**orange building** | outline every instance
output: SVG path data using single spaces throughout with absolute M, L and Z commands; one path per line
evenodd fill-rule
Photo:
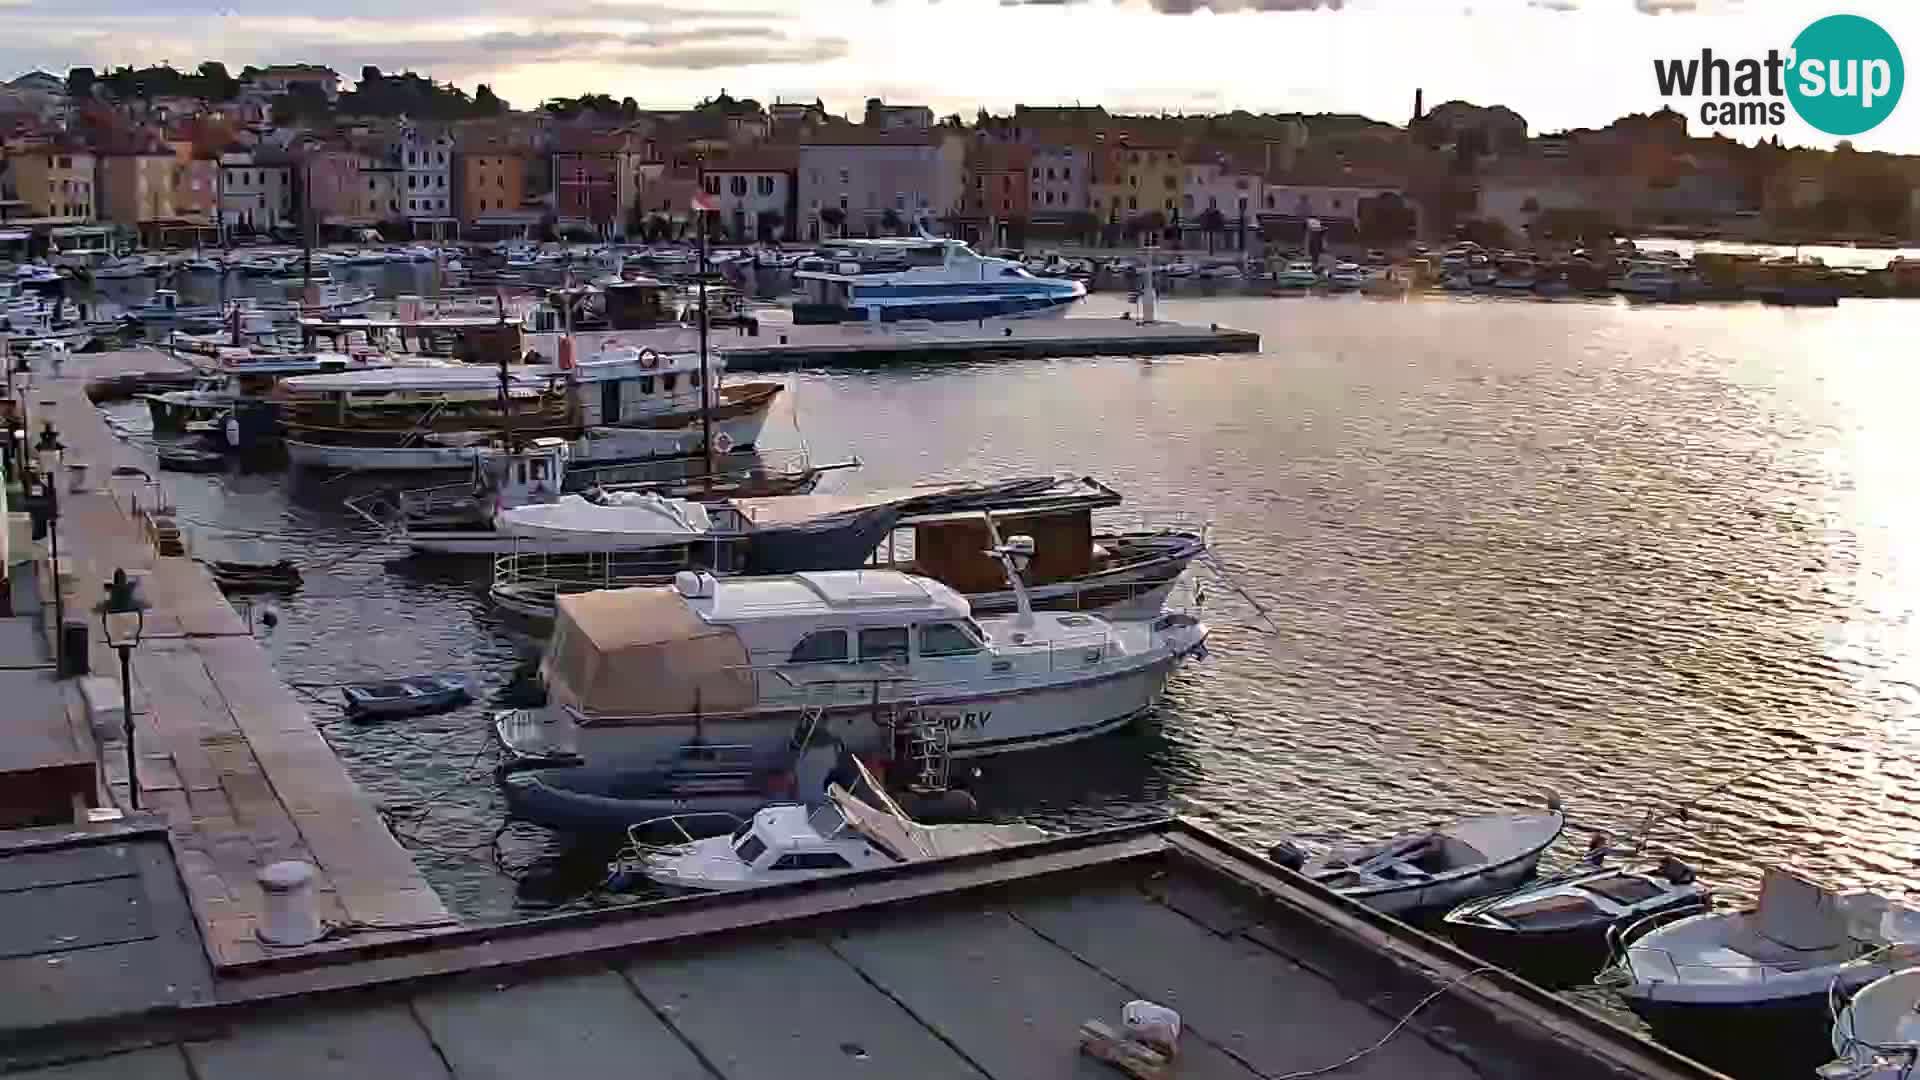
M 457 211 L 461 220 L 470 225 L 484 219 L 519 213 L 526 194 L 527 155 L 523 149 L 501 140 L 489 139 L 459 146 L 456 156 L 459 202 Z
M 123 225 L 136 227 L 144 223 L 176 220 L 180 216 L 175 208 L 174 185 L 177 160 L 171 151 L 162 148 L 135 152 L 103 154 L 99 164 L 99 210 L 101 218 Z

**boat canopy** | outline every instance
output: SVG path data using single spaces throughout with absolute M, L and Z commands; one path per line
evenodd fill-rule
M 753 707 L 758 697 L 746 647 L 731 627 L 711 625 L 692 612 L 682 598 L 669 588 L 629 588 L 558 596 L 554 633 L 542 668 L 551 701 L 592 716 L 682 716 L 705 712 L 731 712 Z

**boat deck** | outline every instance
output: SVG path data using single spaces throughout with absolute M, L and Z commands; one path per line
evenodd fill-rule
M 0 1063 L 30 1067 L 33 1080 L 424 1078 L 635 1075 L 692 1080 L 839 1080 L 851 1074 L 962 1080 L 1119 1077 L 1078 1050 L 1080 1024 L 1094 1018 L 1117 1028 L 1122 1004 L 1141 997 L 1177 1008 L 1185 1026 L 1172 1076 L 1256 1080 L 1332 1065 L 1380 1042 L 1340 1076 L 1445 1080 L 1506 1077 L 1707 1079 L 1715 1075 L 1413 931 L 1311 887 L 1186 824 L 1160 823 L 826 881 L 563 916 L 458 934 L 417 946 L 367 946 L 340 961 L 217 981 L 209 1004 L 191 1004 L 133 1025 L 0 1048 Z
M 158 352 L 139 351 L 74 355 L 58 377 L 37 373 L 27 405 L 34 429 L 51 414 L 71 462 L 87 462 L 92 491 L 60 494 L 60 553 L 68 568 L 67 620 L 89 622 L 91 678 L 66 683 L 76 737 L 98 761 L 114 803 L 128 806 L 125 750 L 95 745 L 88 720 L 89 706 L 117 730 L 121 708 L 117 656 L 104 644 L 92 608 L 116 567 L 140 577 L 149 604 L 143 641 L 133 655 L 135 725 L 141 805 L 162 815 L 208 957 L 217 969 L 239 968 L 284 957 L 290 950 L 265 950 L 254 933 L 262 897 L 255 876 L 266 864 L 298 858 L 318 866 L 321 917 L 375 936 L 404 937 L 452 924 L 450 915 L 361 789 L 347 775 L 301 702 L 278 677 L 267 654 L 200 564 L 187 557 L 162 557 L 110 488 L 109 473 L 116 464 L 134 465 L 156 475 L 153 459 L 116 438 L 83 391 L 88 380 L 122 371 L 178 369 L 178 362 Z M 351 934 L 308 947 L 326 952 L 355 940 Z M 53 608 L 47 603 L 40 611 L 51 629 Z

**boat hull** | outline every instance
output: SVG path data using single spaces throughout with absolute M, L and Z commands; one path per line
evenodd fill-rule
M 1047 291 L 959 293 L 950 291 L 914 293 L 902 287 L 874 286 L 857 288 L 852 302 L 847 305 L 798 303 L 794 307 L 794 322 L 804 324 L 872 321 L 876 311 L 882 323 L 906 320 L 963 321 L 991 318 L 1047 317 L 1064 315 L 1070 306 L 1085 296 L 1085 290 L 1056 289 Z
M 921 696 L 918 711 L 947 727 L 954 757 L 974 757 L 1064 744 L 1116 731 L 1148 712 L 1159 699 L 1173 670 L 1205 638 L 1202 632 L 1178 650 L 1166 650 L 1125 669 L 1090 680 L 987 693 Z M 790 740 L 803 715 L 798 707 L 773 707 L 742 714 L 681 718 L 576 723 L 558 708 L 510 711 L 496 717 L 496 733 L 511 756 L 527 760 L 584 761 L 599 764 L 652 760 L 698 737 L 773 749 Z M 865 703 L 828 707 L 818 730 L 856 753 L 888 751 L 891 729 Z
M 358 472 L 420 472 L 471 469 L 482 447 L 425 445 L 406 447 L 382 447 L 313 442 L 290 437 L 284 441 L 289 461 L 292 465 Z M 599 428 L 593 435 L 573 440 L 574 455 L 570 460 L 577 468 L 696 456 L 703 451 L 702 430 L 697 426 L 677 429 Z M 712 421 L 717 444 L 723 434 L 731 443 L 729 453 L 751 448 L 758 439 L 768 417 L 765 410 Z M 607 546 L 602 542 L 594 551 Z
M 1741 1004 L 1662 1001 L 1628 996 L 1627 1005 L 1648 1025 L 1657 1041 L 1682 1054 L 1735 1076 L 1798 1077 L 1811 1076 L 1816 1068 L 1830 1059 L 1831 1017 L 1827 993 L 1819 992 Z
M 1456 921 L 1450 918 L 1442 924 L 1445 934 L 1472 953 L 1550 989 L 1589 984 L 1608 965 L 1611 953 L 1607 934 L 1616 922 L 1604 919 L 1578 926 L 1541 930 L 1517 930 L 1493 927 L 1476 921 Z M 1692 895 L 1674 897 L 1673 902 L 1658 908 L 1637 910 L 1627 918 L 1636 920 L 1688 911 L 1701 912 L 1708 910 L 1709 900 Z
M 1479 873 L 1426 885 L 1358 896 L 1353 898 L 1381 913 L 1402 917 L 1417 917 L 1453 907 L 1470 900 L 1515 888 L 1532 877 L 1544 852 L 1543 848 L 1504 863 L 1489 867 Z

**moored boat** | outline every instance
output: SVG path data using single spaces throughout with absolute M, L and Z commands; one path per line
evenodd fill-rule
M 347 685 L 341 689 L 349 718 L 363 720 L 418 715 L 450 709 L 466 702 L 471 696 L 470 682 L 463 676 L 453 675 L 415 677 Z
M 1556 804 L 1545 813 L 1503 813 L 1465 819 L 1372 844 L 1338 845 L 1313 856 L 1288 841 L 1275 846 L 1269 857 L 1333 891 L 1387 914 L 1405 917 L 1452 907 L 1471 898 L 1507 890 L 1532 876 L 1543 853 L 1561 833 L 1566 820 Z
M 1920 1056 L 1920 966 L 1880 978 L 1859 991 L 1840 1011 L 1833 1024 L 1830 1038 L 1836 1059 L 1817 1071 L 1821 1080 L 1910 1080 Z
M 796 323 L 859 321 L 890 322 L 906 319 L 942 321 L 1060 313 L 1087 294 L 1084 283 L 1071 279 L 1037 277 L 1020 262 L 980 255 L 962 241 L 941 238 L 919 237 L 834 241 L 827 258 L 803 264 L 793 275 L 807 297 L 793 306 Z

